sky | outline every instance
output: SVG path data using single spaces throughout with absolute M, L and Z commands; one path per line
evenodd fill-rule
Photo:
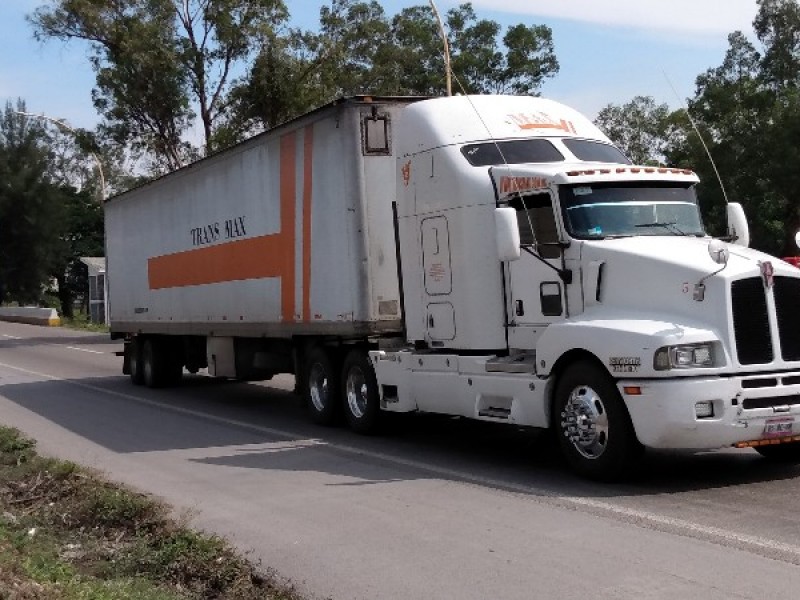
M 757 11 L 757 0 L 471 0 L 478 18 L 494 19 L 505 28 L 520 23 L 527 25 L 544 24 L 552 28 L 556 55 L 562 68 L 556 76 L 546 81 L 541 91 L 543 96 L 568 104 L 592 118 L 607 104 L 624 104 L 637 95 L 649 96 L 676 109 L 694 93 L 696 76 L 720 65 L 728 46 L 727 35 L 738 30 L 753 38 L 752 23 Z M 66 120 L 72 127 L 93 128 L 99 119 L 90 100 L 94 77 L 88 58 L 87 46 L 79 42 L 37 42 L 25 17 L 47 0 L 0 0 L 0 103 L 25 99 L 28 111 Z M 307 29 L 316 28 L 322 0 L 284 0 L 291 14 L 291 25 Z M 427 0 L 380 0 L 387 14 L 394 15 L 404 7 L 427 4 Z M 436 0 L 439 11 L 444 13 L 461 1 Z

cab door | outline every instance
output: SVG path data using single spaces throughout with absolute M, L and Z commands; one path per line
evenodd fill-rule
M 425 320 L 426 341 L 435 347 L 440 346 L 456 337 L 456 322 L 454 306 L 451 297 L 453 289 L 448 219 L 444 216 L 432 216 L 422 220 L 421 227 L 424 296 L 426 309 Z
M 535 349 L 537 339 L 548 325 L 565 318 L 567 308 L 566 287 L 561 275 L 563 267 L 563 248 L 560 242 L 552 195 L 547 191 L 512 198 L 508 205 L 516 209 L 522 250 L 520 259 L 506 264 L 506 280 L 508 303 L 507 310 L 509 347 L 522 349 Z

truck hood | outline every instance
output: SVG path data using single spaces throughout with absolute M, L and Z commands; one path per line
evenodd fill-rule
M 679 271 L 703 277 L 719 270 L 721 266 L 713 261 L 708 251 L 709 245 L 713 238 L 707 237 L 700 238 L 685 236 L 637 236 L 633 237 L 583 242 L 582 254 L 584 258 L 606 256 L 611 262 L 629 259 L 640 260 L 654 266 L 658 264 L 668 271 Z M 730 256 L 727 266 L 718 274 L 714 276 L 723 279 L 736 279 L 746 276 L 760 274 L 760 263 L 771 262 L 776 275 L 795 277 L 800 276 L 800 270 L 778 258 L 756 250 L 726 243 Z
M 721 329 L 727 329 L 728 323 L 730 281 L 752 277 L 761 277 L 761 263 L 771 262 L 775 276 L 800 277 L 800 270 L 777 258 L 755 250 L 728 244 L 730 255 L 727 266 L 723 267 L 712 260 L 708 248 L 712 239 L 681 236 L 638 236 L 628 238 L 582 241 L 580 251 L 580 266 L 586 312 L 600 311 L 605 315 L 629 318 L 668 318 L 689 324 L 714 323 Z M 705 287 L 703 301 L 694 300 L 694 290 L 702 282 Z

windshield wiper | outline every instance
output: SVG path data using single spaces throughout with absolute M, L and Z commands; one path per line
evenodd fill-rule
M 688 235 L 679 228 L 678 228 L 675 221 L 668 222 L 657 222 L 645 223 L 634 225 L 638 228 L 653 227 L 661 227 L 671 232 L 675 235 L 685 236 Z

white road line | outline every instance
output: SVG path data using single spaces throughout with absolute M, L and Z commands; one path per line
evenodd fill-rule
M 369 451 L 344 444 L 334 443 L 312 438 L 300 441 L 296 432 L 260 426 L 247 422 L 217 416 L 195 410 L 170 405 L 80 382 L 25 369 L 0 362 L 0 366 L 31 375 L 60 382 L 154 407 L 219 423 L 247 429 L 312 445 L 326 446 L 336 450 L 359 456 L 364 456 L 445 477 L 452 480 L 523 494 L 535 501 L 551 500 L 547 504 L 554 504 L 617 518 L 625 522 L 638 526 L 645 524 L 664 533 L 681 534 L 692 538 L 762 554 L 773 555 L 779 553 L 789 556 L 792 563 L 800 565 L 800 546 L 761 537 L 749 535 L 689 521 L 639 510 L 622 507 L 605 502 L 583 497 L 564 495 L 542 488 L 479 476 L 470 473 L 379 452 Z
M 63 346 L 59 344 L 49 343 L 45 345 L 47 345 L 79 351 L 88 353 L 97 354 L 107 354 L 106 352 L 87 349 L 78 347 L 70 346 Z M 22 340 L 22 337 L 15 336 L 7 334 L 0 334 L 2 337 L 14 340 Z
M 79 351 L 88 353 L 97 354 L 106 354 L 106 352 L 99 351 L 71 346 L 61 346 L 57 344 L 49 344 L 51 345 Z

